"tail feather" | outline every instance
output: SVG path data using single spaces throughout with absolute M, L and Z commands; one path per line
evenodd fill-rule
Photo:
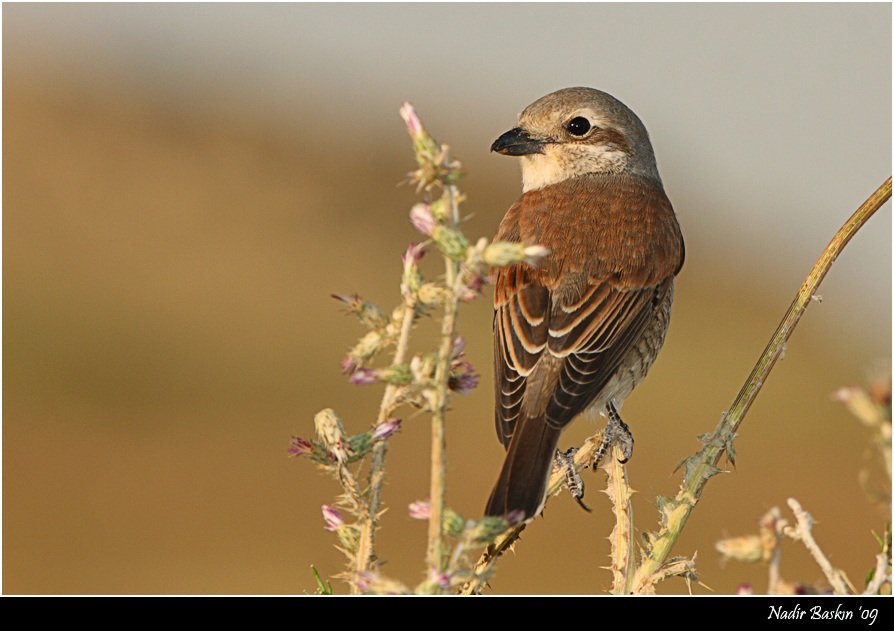
M 489 499 L 485 512 L 487 516 L 501 516 L 515 510 L 523 512 L 525 519 L 533 518 L 542 510 L 545 499 L 548 481 L 552 468 L 561 430 L 550 426 L 541 418 L 527 417 L 518 424 L 512 438 L 498 479 Z

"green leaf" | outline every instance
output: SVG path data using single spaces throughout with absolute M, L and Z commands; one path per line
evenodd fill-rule
M 313 566 L 311 566 L 312 571 L 314 575 L 317 588 L 315 593 L 319 595 L 333 595 L 331 583 L 324 582 L 322 578 L 317 569 Z

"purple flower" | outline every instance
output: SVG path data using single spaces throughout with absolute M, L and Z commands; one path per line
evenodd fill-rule
M 465 394 L 477 387 L 480 379 L 480 375 L 475 370 L 473 366 L 467 361 L 455 361 L 452 366 L 448 384 L 450 389 L 460 394 Z
M 378 374 L 376 370 L 364 368 L 356 369 L 349 379 L 349 380 L 356 385 L 368 385 L 376 383 L 378 380 Z
M 430 502 L 426 501 L 415 501 L 410 504 L 408 508 L 409 516 L 414 519 L 425 520 L 430 519 Z
M 322 505 L 322 511 L 323 517 L 326 524 L 325 529 L 329 531 L 337 531 L 340 526 L 344 525 L 344 522 L 337 508 L 330 505 Z
M 739 595 L 753 595 L 753 589 L 750 583 L 743 583 L 737 587 L 736 594 Z
M 372 435 L 372 440 L 383 440 L 391 436 L 399 430 L 401 423 L 401 419 L 391 419 L 378 424 L 375 428 Z
M 293 436 L 288 453 L 293 456 L 299 456 L 304 454 L 313 452 L 314 448 L 312 443 L 300 437 Z

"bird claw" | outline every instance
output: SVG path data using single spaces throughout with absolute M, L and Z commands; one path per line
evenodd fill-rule
M 621 418 L 613 402 L 609 402 L 606 407 L 608 414 L 608 422 L 606 428 L 603 433 L 601 441 L 595 455 L 594 462 L 594 469 L 598 468 L 600 463 L 610 448 L 616 444 L 620 447 L 625 457 L 619 460 L 620 464 L 625 464 L 632 457 L 634 440 L 628 426 L 624 422 Z
M 578 450 L 575 446 L 564 452 L 556 450 L 555 461 L 556 465 L 561 469 L 565 477 L 566 484 L 575 500 L 578 504 L 588 512 L 593 512 L 583 501 L 584 491 L 584 483 L 579 473 L 575 471 L 574 464 L 574 456 Z

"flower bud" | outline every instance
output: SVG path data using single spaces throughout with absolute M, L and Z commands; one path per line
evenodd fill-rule
M 438 224 L 433 214 L 431 205 L 426 203 L 419 203 L 412 208 L 410 214 L 410 220 L 415 229 L 427 236 L 431 236 Z
M 324 528 L 328 531 L 337 532 L 340 526 L 344 525 L 344 522 L 337 508 L 330 505 L 322 505 L 322 511 L 323 517 L 326 524 Z
M 351 352 L 349 356 L 353 356 L 357 365 L 367 362 L 373 358 L 379 350 L 384 340 L 382 333 L 376 329 L 366 334 L 357 344 Z
M 370 385 L 378 382 L 379 378 L 376 369 L 359 368 L 351 376 L 349 380 L 356 385 Z
M 313 452 L 314 448 L 312 443 L 300 437 L 292 436 L 291 445 L 288 451 L 289 455 L 298 456 Z
M 426 500 L 424 501 L 416 501 L 411 503 L 408 508 L 409 516 L 414 519 L 422 520 L 426 520 L 430 518 L 430 503 Z
M 763 547 L 760 537 L 754 535 L 746 536 L 734 537 L 721 540 L 715 544 L 715 549 L 723 555 L 727 559 L 731 559 L 744 562 L 756 562 L 761 560 L 763 556 Z
M 419 137 L 425 134 L 425 129 L 412 104 L 408 102 L 404 102 L 400 109 L 400 114 L 406 124 L 408 132 L 414 140 Z
M 539 245 L 533 245 L 524 248 L 523 252 L 524 262 L 525 262 L 531 265 L 536 265 L 545 257 L 550 254 L 551 251 L 546 247 Z
M 535 265 L 544 257 L 550 253 L 549 249 L 539 245 L 526 246 L 520 243 L 502 242 L 495 242 L 486 247 L 482 255 L 482 259 L 486 263 L 493 266 L 500 267 L 521 262 L 527 263 L 531 265 Z
M 455 260 L 464 260 L 466 257 L 466 252 L 469 246 L 468 240 L 460 231 L 444 226 L 440 225 L 435 227 L 432 237 L 437 244 L 440 250 L 448 257 Z
M 518 243 L 502 242 L 496 242 L 487 246 L 482 255 L 482 259 L 486 264 L 499 267 L 517 263 L 523 260 L 524 245 Z
M 444 303 L 450 293 L 445 288 L 433 283 L 425 283 L 418 289 L 418 297 L 421 302 L 427 306 L 436 306 Z
M 388 438 L 398 431 L 400 429 L 401 419 L 389 419 L 375 426 L 372 436 L 372 440 L 383 440 Z
M 347 460 L 347 438 L 340 417 L 331 409 L 327 408 L 318 412 L 314 419 L 315 428 L 319 437 L 328 450 L 333 459 L 339 462 L 343 462 Z

